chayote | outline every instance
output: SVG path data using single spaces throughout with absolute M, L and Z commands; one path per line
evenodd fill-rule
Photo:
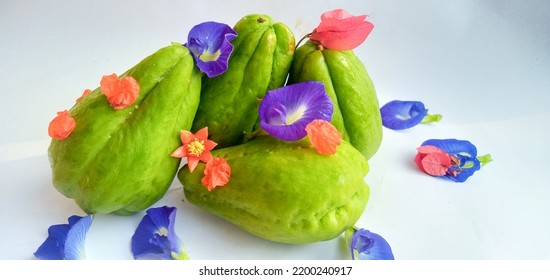
M 69 112 L 76 122 L 76 127 L 69 137 L 63 140 L 52 139 L 48 151 L 55 188 L 67 197 L 72 198 L 87 213 L 112 213 L 127 215 L 146 209 L 161 198 L 174 179 L 181 159 L 170 157 L 171 153 L 180 146 L 180 130 L 189 130 L 200 99 L 201 74 L 187 48 L 181 45 L 174 44 L 163 48 L 146 58 L 121 76 L 131 76 L 138 81 L 141 90 L 137 99 L 130 107 L 119 110 L 112 109 L 104 95 L 98 87 L 74 106 Z
M 369 188 L 363 179 L 368 171 L 368 164 L 363 155 L 347 142 L 343 140 L 335 155 L 319 155 L 306 138 L 296 142 L 286 142 L 266 135 L 255 138 L 244 144 L 212 151 L 213 157 L 224 157 L 231 168 L 231 178 L 227 184 L 209 191 L 201 183 L 205 164 L 201 163 L 191 174 L 187 168 L 183 168 L 178 172 L 178 177 L 184 188 L 185 196 L 189 202 L 227 220 L 241 228 L 264 239 L 285 243 L 300 244 L 332 239 L 354 224 L 363 212 L 369 197 Z
M 327 49 L 315 43 L 309 41 L 297 49 L 289 74 L 289 84 L 313 80 L 323 82 L 326 90 L 335 105 L 332 123 L 342 134 L 344 139 L 348 141 L 363 154 L 368 161 L 377 151 L 382 141 L 382 124 L 378 100 L 374 86 L 363 64 L 352 50 L 342 51 Z
M 284 85 L 292 61 L 295 48 L 295 39 L 293 34 L 287 26 L 281 23 L 273 23 L 272 18 L 266 15 L 253 14 L 243 17 L 233 28 L 239 34 L 232 41 L 234 48 L 228 64 L 228 70 L 220 76 L 213 78 L 204 77 L 201 92 L 201 101 L 192 128 L 195 132 L 207 126 L 211 140 L 217 143 L 217 149 L 242 143 L 245 135 L 253 130 L 258 118 L 257 110 L 259 105 L 259 101 L 268 90 L 278 88 Z

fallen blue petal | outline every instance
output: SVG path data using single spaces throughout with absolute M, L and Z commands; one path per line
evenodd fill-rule
M 351 238 L 350 247 L 350 251 L 352 259 L 367 260 L 394 260 L 394 256 L 391 248 L 388 242 L 384 238 L 377 234 L 365 229 L 355 229 Z
M 219 75 L 225 72 L 228 68 L 228 62 L 234 46 L 229 42 L 232 40 L 238 35 L 232 28 L 225 24 L 214 22 L 204 22 L 193 27 L 188 34 L 188 42 L 186 45 L 194 57 L 197 65 L 201 71 L 211 78 Z
M 68 218 L 68 224 L 51 225 L 48 230 L 48 237 L 33 255 L 38 259 L 45 260 L 73 260 L 84 259 L 86 258 L 84 245 L 87 232 L 91 225 L 93 219 L 92 215 L 82 217 L 74 215 Z
M 430 139 L 423 142 L 422 146 L 430 145 L 435 146 L 445 151 L 449 154 L 460 154 L 467 157 L 473 158 L 477 157 L 477 147 L 470 142 L 466 140 L 448 139 Z
M 426 116 L 428 111 L 425 107 L 423 103 L 418 101 L 405 101 L 395 100 L 389 102 L 380 108 L 380 111 L 382 119 L 382 123 L 384 127 L 394 130 L 401 130 L 410 128 L 415 126 L 422 122 L 422 121 Z
M 421 146 L 434 146 L 439 148 L 451 155 L 455 155 L 459 161 L 459 164 L 450 168 L 455 172 L 449 172 L 444 177 L 456 182 L 464 182 L 477 171 L 481 169 L 481 164 L 477 157 L 477 147 L 467 140 L 447 139 L 430 139 L 423 142 Z
M 312 121 L 316 119 L 331 121 L 334 108 L 332 101 L 326 92 L 323 83 L 314 81 L 309 81 L 291 85 L 273 90 L 267 92 L 260 105 L 258 111 L 260 118 L 260 125 L 262 129 L 273 136 L 286 141 L 295 141 L 304 138 L 307 134 L 305 128 Z
M 131 247 L 135 259 L 157 259 L 161 260 L 182 259 L 188 259 L 187 253 L 181 241 L 175 232 L 174 228 L 176 211 L 176 207 L 170 207 L 165 206 L 161 207 L 148 209 L 137 228 L 131 240 Z

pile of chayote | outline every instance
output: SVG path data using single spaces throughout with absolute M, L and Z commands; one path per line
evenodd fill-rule
M 350 51 L 328 50 L 311 41 L 297 48 L 294 35 L 286 25 L 273 22 L 268 15 L 247 15 L 233 27 L 238 35 L 232 42 L 234 46 L 227 71 L 218 77 L 210 78 L 202 75 L 195 65 L 189 50 L 181 44 L 173 44 L 157 51 L 123 74 L 135 78 L 140 84 L 139 97 L 131 107 L 113 111 L 98 87 L 69 111 L 78 124 L 70 136 L 63 140 L 53 139 L 48 150 L 54 185 L 63 195 L 73 199 L 87 214 L 114 213 L 128 215 L 147 209 L 162 197 L 176 176 L 182 184 L 187 201 L 227 220 L 248 232 L 269 240 L 288 243 L 306 243 L 332 239 L 354 224 L 363 212 L 369 197 L 369 188 L 363 179 L 369 170 L 367 161 L 377 150 L 382 140 L 382 128 L 377 98 L 373 85 L 361 61 Z M 277 139 L 269 135 L 245 137 L 258 128 L 258 104 L 267 91 L 289 84 L 312 80 L 321 81 L 334 104 L 333 124 L 344 138 L 335 155 L 319 155 L 306 139 L 290 142 Z M 209 191 L 200 183 L 205 165 L 201 162 L 193 173 L 180 166 L 180 159 L 170 155 L 180 144 L 180 130 L 196 131 L 207 126 L 211 140 L 219 144 L 211 155 L 225 158 L 231 167 L 231 179 L 226 185 Z

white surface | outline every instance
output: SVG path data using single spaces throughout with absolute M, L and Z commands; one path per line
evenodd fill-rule
M 33 253 L 46 238 L 48 226 L 65 222 L 70 215 L 83 213 L 71 200 L 64 197 L 53 188 L 46 151 L 48 145 L 47 126 L 57 111 L 69 108 L 85 88 L 96 88 L 102 75 L 126 70 L 148 55 L 173 41 L 185 43 L 188 30 L 195 24 L 209 20 L 233 24 L 248 13 L 266 13 L 290 26 L 298 39 L 318 25 L 321 12 L 342 7 L 352 14 L 369 14 L 375 28 L 370 37 L 355 51 L 365 64 L 375 84 L 381 105 L 394 99 L 423 101 L 432 113 L 441 113 L 444 117 L 440 123 L 420 126 L 404 132 L 385 131 L 382 147 L 371 161 L 371 171 L 366 178 L 371 187 L 371 197 L 366 210 L 357 224 L 380 234 L 388 240 L 397 259 L 548 259 L 550 255 L 550 189 L 546 180 L 550 135 L 548 130 L 550 74 L 549 2 L 543 0 L 521 1 L 472 0 L 370 1 L 151 1 L 138 4 L 134 1 L 0 1 L 0 228 L 0 259 L 33 259 Z M 178 206 L 176 230 L 194 259 L 347 259 L 341 247 L 341 239 L 300 246 L 279 244 L 259 239 L 183 201 L 182 189 L 177 180 L 164 198 L 155 205 Z M 420 173 L 412 162 L 416 147 L 429 138 L 455 138 L 471 140 L 482 154 L 490 153 L 495 159 L 462 185 Z M 109 215 L 97 217 L 88 233 L 86 248 L 89 259 L 131 259 L 130 238 L 142 217 L 141 213 L 128 217 Z

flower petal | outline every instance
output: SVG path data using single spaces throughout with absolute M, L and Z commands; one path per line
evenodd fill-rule
M 36 258 L 43 260 L 85 259 L 84 244 L 86 234 L 92 222 L 93 216 L 90 215 L 82 217 L 74 215 L 68 219 L 69 223 L 50 226 L 48 230 L 48 237 L 34 254 Z
M 211 140 L 206 139 L 205 141 L 204 139 L 204 142 L 205 150 L 210 151 L 216 147 L 217 145 L 217 143 Z
M 233 50 L 233 45 L 229 42 L 237 36 L 237 34 L 232 28 L 225 24 L 209 21 L 211 22 L 205 22 L 195 26 L 189 32 L 187 46 L 195 58 L 196 63 L 200 70 L 206 74 L 210 78 L 217 76 L 227 71 L 229 58 Z
M 451 160 L 449 155 L 445 153 L 430 153 L 421 159 L 422 169 L 428 174 L 434 176 L 444 176 L 451 165 Z
M 195 137 L 190 131 L 188 131 L 182 130 L 180 133 L 181 142 L 184 144 L 188 143 L 196 138 Z
M 131 248 L 135 259 L 162 259 L 167 260 L 174 259 L 174 256 L 179 256 L 186 260 L 187 253 L 181 241 L 175 232 L 174 227 L 176 211 L 175 207 L 162 206 L 164 207 L 151 208 L 146 211 L 146 215 L 143 217 L 131 239 Z
M 321 22 L 316 29 L 320 32 L 329 31 L 344 31 L 350 27 L 350 26 L 354 26 L 363 22 L 367 17 L 367 15 L 354 16 L 350 14 L 346 11 L 342 9 L 338 9 L 326 12 L 321 15 Z
M 287 110 L 286 112 L 286 107 L 282 104 L 278 102 L 274 102 L 271 106 L 266 109 L 265 117 L 267 122 L 274 125 L 285 125 L 287 121 L 286 118 Z
M 310 142 L 319 154 L 331 155 L 336 153 L 336 148 L 340 145 L 342 140 L 342 136 L 340 132 L 329 122 L 324 120 L 315 120 L 306 126 L 306 131 L 309 138 Z
M 429 145 L 423 145 L 417 148 L 418 153 L 422 154 L 439 153 L 446 153 L 445 151 L 435 146 Z
M 84 217 L 74 216 L 69 217 L 69 223 L 71 227 L 68 232 L 67 237 L 65 244 L 65 259 L 70 260 L 75 260 L 86 259 L 85 248 L 85 243 L 86 235 L 92 223 L 93 217 L 92 215 L 88 215 Z
M 188 161 L 187 164 L 190 172 L 193 172 L 200 161 L 199 158 L 195 157 L 188 157 Z
M 313 41 L 317 41 L 326 48 L 334 50 L 350 50 L 354 49 L 363 43 L 366 39 L 374 27 L 370 22 L 364 22 L 350 29 L 343 31 L 328 31 L 322 32 L 314 31 L 310 38 Z
M 321 17 L 321 22 L 315 30 L 311 33 L 310 39 L 319 43 L 328 49 L 339 50 L 350 50 L 355 48 L 361 44 L 368 36 L 374 27 L 372 23 L 365 21 L 367 15 L 353 16 L 341 9 L 325 12 Z
M 64 260 L 64 250 L 65 242 L 70 227 L 67 223 L 62 225 L 53 225 L 48 228 L 48 236 L 46 240 L 45 240 L 34 254 L 37 259 L 46 260 Z
M 382 123 L 385 127 L 390 129 L 397 130 L 407 129 L 417 125 L 422 122 L 428 111 L 425 107 L 423 103 L 418 101 L 406 101 L 394 100 L 387 103 L 379 109 L 380 111 L 382 119 Z
M 205 140 L 207 139 L 208 135 L 208 127 L 204 127 L 195 133 L 194 136 L 196 139 Z
M 286 141 L 293 141 L 301 139 L 306 136 L 305 127 L 311 122 L 316 119 L 330 121 L 333 113 L 333 105 L 332 101 L 326 92 L 323 83 L 315 81 L 308 81 L 287 86 L 273 90 L 267 92 L 259 107 L 258 111 L 260 118 L 260 127 L 273 136 Z
M 377 234 L 365 229 L 357 229 L 353 235 L 351 242 L 350 248 L 352 259 L 356 258 L 360 260 L 393 260 L 394 258 L 393 253 L 389 244 L 383 237 Z
M 174 157 L 178 158 L 182 158 L 187 156 L 186 151 L 187 151 L 185 147 L 184 146 L 180 146 L 173 152 L 172 152 L 171 156 Z
M 48 135 L 53 138 L 58 140 L 62 140 L 68 137 L 75 128 L 76 124 L 75 120 L 71 117 L 69 111 L 65 110 L 64 111 L 58 112 L 56 117 L 49 123 L 48 131 Z
M 481 168 L 481 164 L 477 156 L 477 148 L 470 142 L 466 140 L 448 139 L 430 139 L 422 142 L 422 147 L 429 146 L 436 147 L 455 157 L 459 161 L 458 165 L 454 164 L 450 166 L 448 172 L 443 176 L 446 178 L 456 182 L 464 182 L 477 171 Z M 418 153 L 414 160 L 418 165 L 417 159 L 419 156 Z M 428 173 L 425 169 L 424 172 Z
M 425 146 L 429 145 L 437 147 L 445 151 L 450 154 L 459 154 L 473 158 L 477 157 L 477 148 L 470 142 L 466 140 L 448 139 L 429 139 L 422 143 L 422 146 Z

